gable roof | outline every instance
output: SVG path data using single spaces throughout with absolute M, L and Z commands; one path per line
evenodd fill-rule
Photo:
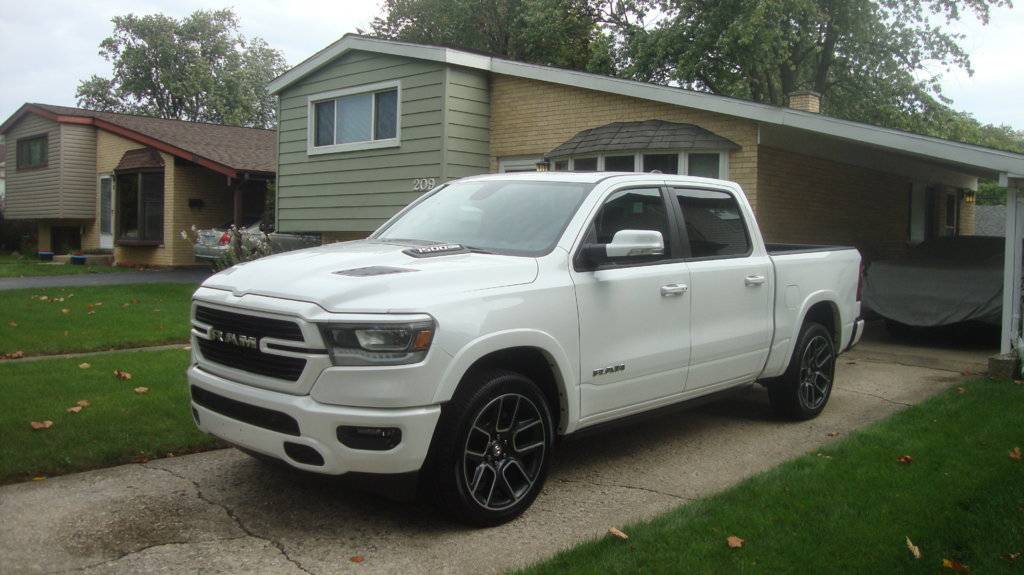
M 93 125 L 104 130 L 198 164 L 231 177 L 236 177 L 242 172 L 276 173 L 277 153 L 276 131 L 133 115 L 35 103 L 26 103 L 0 126 L 0 133 L 5 133 L 26 114 L 36 114 L 61 123 Z
M 581 131 L 571 138 L 546 154 L 546 157 L 553 157 L 604 152 L 661 149 L 674 149 L 732 150 L 741 148 L 736 143 L 698 126 L 653 119 L 639 122 L 616 122 Z
M 338 40 L 268 83 L 269 92 L 276 94 L 344 53 L 355 50 L 380 53 L 434 61 L 506 75 L 610 93 L 744 118 L 768 125 L 790 127 L 930 159 L 979 168 L 991 173 L 1024 176 L 1024 155 L 887 128 L 766 104 L 672 87 L 504 59 L 499 57 L 446 47 L 425 45 L 347 34 Z

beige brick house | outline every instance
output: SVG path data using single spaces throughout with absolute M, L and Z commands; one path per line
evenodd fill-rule
M 273 179 L 276 165 L 276 139 L 274 131 L 170 120 L 41 104 L 25 104 L 0 127 L 7 143 L 6 160 L 8 168 L 5 219 L 36 221 L 39 251 L 111 253 L 119 265 L 182 266 L 195 264 L 191 243 L 179 234 L 192 226 L 208 228 L 236 221 L 247 222 L 262 216 L 266 184 Z
M 482 173 L 541 169 L 558 170 L 660 171 L 722 178 L 740 182 L 749 196 L 768 242 L 853 244 L 869 259 L 893 256 L 930 237 L 973 234 L 973 194 L 979 177 L 999 178 L 1001 174 L 1024 172 L 1024 156 L 831 118 L 818 113 L 820 98 L 812 93 L 794 94 L 788 109 L 674 88 L 522 63 L 457 50 L 347 35 L 273 81 L 269 89 L 279 97 L 278 193 L 277 218 L 279 230 L 321 232 L 330 240 L 365 236 L 432 185 L 463 176 Z M 360 133 L 344 133 L 356 125 L 364 127 Z

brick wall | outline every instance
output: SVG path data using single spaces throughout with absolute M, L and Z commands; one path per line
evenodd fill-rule
M 856 246 L 868 260 L 898 255 L 907 250 L 910 180 L 898 176 L 767 147 L 761 145 L 758 149 L 758 189 L 759 193 L 758 212 L 759 222 L 766 241 L 781 243 L 811 243 L 844 244 Z
M 639 121 L 654 119 L 694 124 L 737 143 L 742 148 L 730 154 L 728 179 L 738 182 L 744 189 L 755 208 L 758 196 L 757 181 L 757 125 L 748 120 L 677 106 L 556 84 L 493 74 L 491 82 L 491 171 L 496 173 L 498 157 L 529 155 L 541 156 L 583 130 L 618 121 Z

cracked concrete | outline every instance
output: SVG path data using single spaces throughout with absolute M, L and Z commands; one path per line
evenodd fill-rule
M 392 573 L 451 572 L 493 573 L 527 565 L 615 526 L 650 517 L 728 487 L 749 476 L 836 440 L 863 426 L 910 406 L 961 381 L 959 373 L 877 361 L 854 352 L 839 359 L 837 383 L 828 409 L 816 420 L 794 423 L 775 418 L 762 388 L 699 408 L 666 414 L 615 429 L 566 439 L 556 447 L 549 481 L 533 506 L 521 519 L 495 529 L 475 530 L 453 523 L 427 504 L 392 502 L 348 487 L 334 479 L 294 473 L 267 466 L 234 450 L 222 450 L 0 487 L 0 572 L 161 573 Z

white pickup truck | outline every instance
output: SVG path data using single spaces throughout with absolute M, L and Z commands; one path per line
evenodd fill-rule
M 331 244 L 243 263 L 210 277 L 195 293 L 192 310 L 192 362 L 188 370 L 194 419 L 198 427 L 263 459 L 274 458 L 299 469 L 326 474 L 412 480 L 458 518 L 477 525 L 495 525 L 522 514 L 541 490 L 557 438 L 599 424 L 759 382 L 766 385 L 772 405 L 788 418 L 805 419 L 819 415 L 830 397 L 837 355 L 856 344 L 860 336 L 860 255 L 855 249 L 812 246 L 765 246 L 741 187 L 726 181 L 657 174 L 539 173 L 471 177 L 442 185 L 412 203 L 365 240 Z

